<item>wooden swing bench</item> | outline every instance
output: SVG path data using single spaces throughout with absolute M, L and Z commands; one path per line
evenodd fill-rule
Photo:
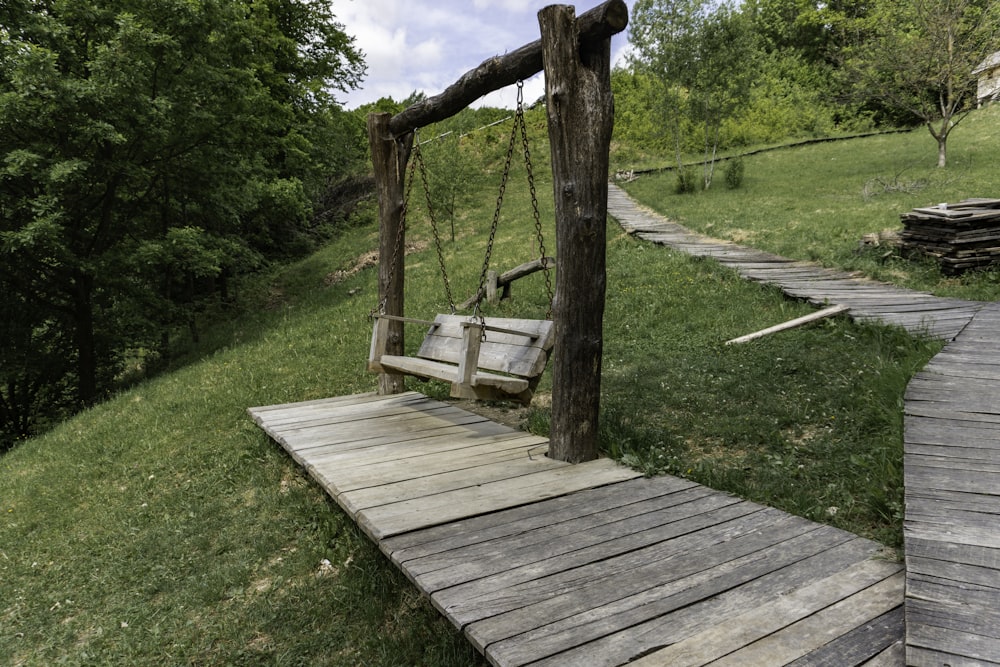
M 376 315 L 368 365 L 370 371 L 380 373 L 400 373 L 424 380 L 435 379 L 451 383 L 451 397 L 487 400 L 513 400 L 528 405 L 539 382 L 554 342 L 554 329 L 552 321 L 500 318 L 471 319 L 465 316 L 440 314 L 432 321 L 386 315 Z M 416 355 L 412 357 L 385 354 L 390 321 L 427 325 L 429 330 Z

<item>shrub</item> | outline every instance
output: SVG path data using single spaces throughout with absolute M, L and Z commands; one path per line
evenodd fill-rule
M 697 190 L 698 182 L 698 175 L 696 169 L 689 167 L 682 167 L 677 172 L 677 179 L 675 189 L 677 194 L 693 193 Z
M 744 178 L 745 168 L 744 162 L 742 157 L 734 157 L 726 162 L 724 169 L 724 174 L 727 187 L 731 189 L 736 189 L 741 187 Z

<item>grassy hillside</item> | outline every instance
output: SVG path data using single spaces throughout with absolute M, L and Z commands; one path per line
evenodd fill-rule
M 863 234 L 902 229 L 899 216 L 913 208 L 977 197 L 1000 197 L 1000 176 L 996 168 L 996 155 L 1000 154 L 1000 105 L 991 105 L 968 116 L 949 138 L 949 167 L 936 168 L 936 144 L 924 127 L 909 132 L 770 151 L 745 158 L 745 180 L 742 188 L 729 190 L 720 172 L 709 191 L 683 195 L 674 193 L 675 174 L 669 171 L 643 177 L 626 188 L 649 205 L 694 230 L 791 257 L 862 272 L 877 279 L 946 296 L 985 300 L 1000 300 L 1000 271 L 972 272 L 960 278 L 942 276 L 935 263 L 902 259 L 897 252 L 886 257 L 886 248 L 858 249 Z
M 144 383 L 0 458 L 0 661 L 18 665 L 82 664 L 471 665 L 478 657 L 338 510 L 246 416 L 245 407 L 370 391 L 376 382 L 363 371 L 370 330 L 365 314 L 375 304 L 375 271 L 364 262 L 376 244 L 376 231 L 368 225 L 273 278 L 255 311 L 220 325 L 214 334 L 223 346 L 169 375 Z M 602 435 L 607 452 L 652 474 L 670 472 L 898 545 L 901 520 L 901 397 L 906 382 L 940 346 L 894 330 L 836 319 L 739 347 L 725 347 L 722 341 L 809 312 L 812 308 L 742 280 L 715 264 L 637 242 L 612 225 L 608 227 L 609 259 Z M 446 238 L 445 253 L 453 289 L 461 300 L 475 288 L 495 196 L 497 169 L 506 129 L 503 125 L 435 156 L 435 171 L 468 184 L 458 196 L 454 243 Z M 423 317 L 447 308 L 427 227 L 419 206 L 414 213 L 407 277 L 408 313 Z M 522 171 L 514 170 L 494 258 L 501 271 L 532 257 L 534 238 Z M 499 313 L 540 318 L 547 306 L 542 276 L 537 274 L 515 285 L 514 300 L 495 309 Z M 531 118 L 548 247 L 554 247 L 542 120 Z M 539 433 L 547 430 L 547 375 L 533 410 L 508 413 Z M 414 388 L 443 397 L 442 386 L 412 384 Z M 842 158 L 864 154 L 844 144 Z M 407 344 L 415 348 L 421 332 L 410 331 Z

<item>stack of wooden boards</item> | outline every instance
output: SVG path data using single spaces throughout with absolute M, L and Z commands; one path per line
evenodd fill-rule
M 1000 199 L 978 199 L 965 199 L 955 204 L 941 204 L 935 207 L 918 208 L 901 215 L 904 228 L 901 237 L 903 251 L 927 254 L 937 258 L 944 273 L 950 275 L 958 275 L 968 270 L 1000 264 Z

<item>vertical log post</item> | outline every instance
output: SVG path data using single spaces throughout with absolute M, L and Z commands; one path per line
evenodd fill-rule
M 405 173 L 413 138 L 412 132 L 395 139 L 389 131 L 390 113 L 374 113 L 368 115 L 367 126 L 379 206 L 379 304 L 385 299 L 385 314 L 402 316 L 404 309 L 404 281 L 405 231 L 403 227 L 402 214 Z M 385 353 L 391 355 L 402 355 L 404 351 L 403 322 L 389 321 Z M 403 374 L 383 373 L 379 376 L 378 393 L 382 395 L 401 393 L 404 389 Z
M 557 254 L 559 258 L 553 313 L 555 340 L 550 458 L 577 463 L 598 457 L 598 426 L 606 281 L 606 219 L 607 215 L 609 151 L 613 122 L 613 102 L 610 84 L 610 36 L 581 43 L 574 7 L 554 4 L 539 11 L 554 186 Z

